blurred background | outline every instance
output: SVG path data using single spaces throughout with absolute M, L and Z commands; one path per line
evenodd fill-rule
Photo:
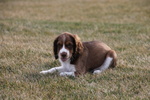
M 150 0 L 0 0 L 0 84 L 0 99 L 4 100 L 11 99 L 28 99 L 26 100 L 35 99 L 50 99 L 59 100 L 64 99 L 89 100 L 112 99 L 150 99 L 150 87 L 149 83 L 150 79 L 150 18 Z M 45 70 L 60 65 L 59 62 L 54 59 L 53 50 L 53 41 L 59 34 L 66 31 L 75 34 L 79 35 L 82 41 L 89 41 L 94 40 L 103 41 L 118 53 L 118 66 L 113 70 L 109 70 L 97 76 L 89 74 L 76 79 L 63 78 L 56 75 L 49 75 L 43 76 L 38 73 L 42 70 Z

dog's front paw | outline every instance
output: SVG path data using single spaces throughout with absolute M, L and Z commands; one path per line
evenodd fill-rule
M 67 76 L 66 72 L 62 72 L 61 71 L 60 76 Z
M 49 72 L 47 71 L 41 71 L 40 74 L 47 74 Z
M 68 76 L 72 76 L 75 77 L 75 76 L 74 72 L 62 72 L 61 71 L 60 76 L 64 76 L 64 77 Z
M 103 71 L 99 70 L 96 70 L 92 73 L 95 74 L 99 74 Z

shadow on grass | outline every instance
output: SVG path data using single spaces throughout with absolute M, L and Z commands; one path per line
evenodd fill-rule
M 44 80 L 50 78 L 48 79 L 52 79 L 58 75 L 57 73 L 51 74 L 40 74 L 40 71 L 44 70 L 48 70 L 53 67 L 58 66 L 59 66 L 59 65 L 58 61 L 54 61 L 52 62 L 48 62 L 44 64 L 39 66 L 38 69 L 38 73 L 37 70 L 35 71 L 36 70 L 28 72 L 23 75 L 25 81 L 33 82 L 37 82 L 41 80 Z
M 24 76 L 24 80 L 28 82 L 34 82 L 32 83 L 37 82 L 44 81 L 50 79 L 50 80 L 53 79 L 55 79 L 53 78 L 57 76 L 57 74 L 43 74 L 45 75 L 38 73 L 40 72 L 34 72 L 32 73 L 26 73 Z
M 117 67 L 113 69 L 115 71 L 111 72 L 111 70 L 109 73 L 109 70 L 107 74 L 107 72 L 103 74 L 100 76 L 96 77 L 93 75 L 90 74 L 90 77 L 94 78 L 95 77 L 97 81 L 98 80 L 105 80 L 109 81 L 107 80 L 111 81 L 113 79 L 121 79 L 122 81 L 122 78 L 136 78 L 134 77 L 138 78 L 140 76 L 136 74 L 139 73 L 145 73 L 144 75 L 142 74 L 142 75 L 146 77 L 150 71 L 148 70 L 140 69 L 136 68 L 122 67 Z M 35 71 L 28 72 L 30 73 L 25 73 L 23 76 L 25 81 L 30 82 L 38 82 L 45 81 L 49 81 L 57 79 L 60 79 L 60 77 L 58 73 L 57 72 L 53 74 L 40 74 L 40 71 L 43 71 L 41 70 L 39 71 L 37 72 L 38 71 L 33 72 Z M 48 62 L 41 66 L 43 68 L 45 69 L 43 70 L 47 70 L 55 66 L 57 66 L 60 64 L 56 61 L 54 61 L 50 63 Z M 69 79 L 74 80 L 77 78 L 76 76 L 76 78 L 72 77 L 68 77 Z M 122 73 L 122 76 L 119 76 L 121 75 L 117 73 L 120 72 Z M 130 75 L 129 77 L 121 77 L 123 76 L 127 76 Z M 86 79 L 86 76 L 85 77 Z

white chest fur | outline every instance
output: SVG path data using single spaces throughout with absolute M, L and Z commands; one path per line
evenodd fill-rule
M 63 66 L 64 72 L 75 72 L 76 71 L 75 66 L 76 65 L 70 64 L 70 61 L 63 62 L 60 60 L 59 60 L 61 64 L 62 68 Z
M 65 62 L 62 62 L 59 58 L 59 60 L 61 64 L 61 68 L 64 69 L 60 72 L 60 76 L 74 76 L 75 78 L 75 73 L 74 72 L 76 71 L 75 66 L 76 65 L 70 64 L 70 60 L 69 60 Z

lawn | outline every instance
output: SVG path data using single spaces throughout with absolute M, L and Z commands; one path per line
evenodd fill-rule
M 150 99 L 150 0 L 0 0 L 0 99 L 3 100 L 77 100 L 148 100 Z M 53 41 L 61 32 L 70 32 L 79 35 L 82 41 L 87 41 L 96 40 L 104 42 L 117 52 L 118 56 L 118 64 L 115 69 L 109 69 L 98 75 L 87 74 L 76 78 L 70 77 L 61 77 L 56 74 L 41 75 L 39 72 L 60 65 L 58 61 L 54 59 L 53 50 Z

